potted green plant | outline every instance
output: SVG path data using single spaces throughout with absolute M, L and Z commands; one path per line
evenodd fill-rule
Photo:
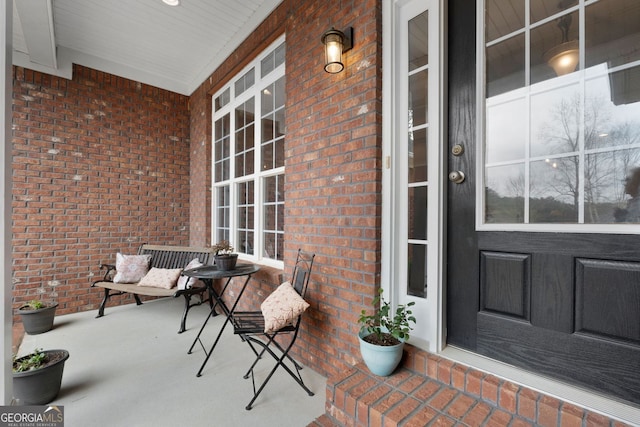
M 231 270 L 235 268 L 237 262 L 238 254 L 233 252 L 234 248 L 228 240 L 222 240 L 211 247 L 215 252 L 215 263 L 218 269 L 226 271 Z
M 412 329 L 411 324 L 415 324 L 416 320 L 410 308 L 416 302 L 410 302 L 405 305 L 399 305 L 394 312 L 388 302 L 381 297 L 384 290 L 380 289 L 378 295 L 373 299 L 372 303 L 374 310 L 373 314 L 367 314 L 367 310 L 362 310 L 358 321 L 361 326 L 359 333 L 360 348 L 363 359 L 371 372 L 380 376 L 388 376 L 394 371 L 402 358 L 404 342 L 409 339 L 409 333 Z
M 13 388 L 14 398 L 18 400 L 21 405 L 40 405 L 48 403 L 55 399 L 59 393 L 61 386 L 64 365 L 69 356 L 68 350 L 47 350 L 37 349 L 32 353 L 18 358 L 14 356 L 13 361 Z
M 17 309 L 20 316 L 26 333 L 33 335 L 46 332 L 52 329 L 56 310 L 58 303 L 54 302 L 46 303 L 39 299 L 35 299 L 29 301 Z

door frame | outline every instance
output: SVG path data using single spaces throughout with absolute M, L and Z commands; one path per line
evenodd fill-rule
M 411 345 L 436 353 L 442 350 L 446 341 L 444 303 L 444 245 L 445 231 L 444 214 L 446 181 L 442 178 L 445 174 L 443 150 L 445 125 L 444 114 L 436 114 L 445 110 L 445 67 L 444 45 L 446 37 L 442 36 L 445 28 L 446 0 L 394 0 L 389 2 L 383 2 L 383 78 L 383 98 L 391 102 L 383 102 L 382 149 L 382 199 L 381 288 L 393 307 L 412 301 L 417 303 L 412 309 L 418 321 L 410 339 Z M 427 9 L 436 13 L 435 18 L 430 15 L 429 22 L 434 23 L 439 29 L 430 24 L 429 39 L 429 106 L 435 106 L 429 114 L 429 187 L 437 191 L 429 191 L 428 206 L 429 252 L 427 298 L 419 298 L 408 295 L 404 291 L 408 273 L 400 267 L 407 264 L 400 260 L 406 259 L 407 248 L 406 239 L 399 238 L 399 228 L 407 225 L 406 211 L 395 206 L 406 206 L 407 200 L 402 191 L 396 191 L 402 184 L 398 176 L 408 170 L 401 164 L 407 160 L 393 142 L 399 140 L 399 133 L 403 131 L 396 123 L 402 123 L 401 113 L 398 107 L 401 97 L 397 96 L 408 88 L 399 81 L 399 74 L 396 66 L 401 49 L 398 22 L 402 8 L 411 10 L 414 16 L 423 3 Z M 432 55 L 432 48 L 438 51 L 436 55 Z

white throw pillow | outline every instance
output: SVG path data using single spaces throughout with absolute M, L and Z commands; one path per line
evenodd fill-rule
M 177 286 L 179 290 L 190 289 L 197 282 L 196 278 L 186 276 L 182 275 L 178 280 Z M 198 258 L 194 258 L 196 259 L 191 260 L 188 264 L 183 270 L 187 270 L 203 266 L 204 264 L 201 263 Z
M 116 253 L 116 274 L 113 280 L 116 283 L 135 283 L 141 280 L 148 272 L 151 259 L 151 255 L 124 255 L 120 253 Z
M 176 286 L 179 277 L 182 271 L 182 268 L 174 269 L 166 269 L 153 267 L 142 279 L 137 286 L 157 287 L 159 288 L 170 289 Z
M 265 333 L 272 333 L 290 324 L 309 307 L 309 304 L 299 295 L 288 281 L 283 283 L 262 302 L 261 309 L 265 322 Z

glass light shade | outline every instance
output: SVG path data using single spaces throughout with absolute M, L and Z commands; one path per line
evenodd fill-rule
M 554 70 L 557 76 L 561 76 L 575 71 L 579 61 L 579 49 L 577 40 L 566 42 L 554 47 L 545 53 L 544 59 Z
M 327 73 L 339 73 L 344 69 L 344 65 L 342 61 L 343 41 L 343 36 L 341 32 L 333 29 L 324 34 L 322 39 L 325 46 L 325 64 L 324 68 Z

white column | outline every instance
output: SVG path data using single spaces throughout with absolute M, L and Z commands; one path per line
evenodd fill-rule
M 11 371 L 12 349 L 12 304 L 11 257 L 11 194 L 12 182 L 11 153 L 12 117 L 11 113 L 12 93 L 12 0 L 0 0 L 0 21 L 3 29 L 0 33 L 0 37 L 4 50 L 0 60 L 1 64 L 0 69 L 0 100 L 5 101 L 0 103 L 0 128 L 4 130 L 0 136 L 1 158 L 0 167 L 2 179 L 2 197 L 0 201 L 0 235 L 2 243 L 0 247 L 0 261 L 2 265 L 0 283 L 2 283 L 3 295 L 0 311 L 4 326 L 2 343 L 3 355 L 3 367 L 0 382 L 3 385 L 0 392 L 0 402 L 4 405 L 8 405 L 12 397 L 12 375 Z

